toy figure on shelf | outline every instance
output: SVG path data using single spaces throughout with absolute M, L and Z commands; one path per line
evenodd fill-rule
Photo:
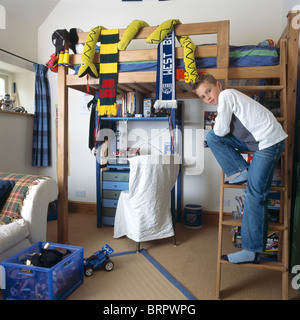
M 110 260 L 108 255 L 114 252 L 114 250 L 107 244 L 102 247 L 102 250 L 96 251 L 93 255 L 88 258 L 85 258 L 83 262 L 84 264 L 84 274 L 88 277 L 92 275 L 93 271 L 102 267 L 107 271 L 111 271 L 113 269 L 114 265 L 113 261 Z
M 2 102 L 1 105 L 2 110 L 8 111 L 12 111 L 13 107 L 13 101 L 10 96 L 10 94 L 5 94 L 4 99 L 0 102 Z

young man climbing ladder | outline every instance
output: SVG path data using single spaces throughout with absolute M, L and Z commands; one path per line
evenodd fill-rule
M 240 173 L 236 178 L 227 183 L 240 184 L 247 182 L 247 191 L 245 199 L 241 231 L 242 245 L 243 250 L 222 257 L 232 263 L 259 263 L 259 253 L 264 251 L 266 245 L 268 226 L 267 196 L 270 189 L 274 171 L 284 149 L 284 141 L 287 135 L 272 113 L 256 101 L 244 94 L 234 89 L 222 89 L 222 84 L 209 74 L 202 74 L 195 83 L 193 87 L 197 95 L 206 103 L 210 105 L 217 105 L 217 114 L 214 127 L 207 135 L 207 143 L 221 167 L 227 176 Z M 239 151 L 254 151 L 252 163 L 247 163 Z

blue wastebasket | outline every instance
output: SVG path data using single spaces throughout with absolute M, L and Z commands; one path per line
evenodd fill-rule
M 189 204 L 184 206 L 184 225 L 189 228 L 200 228 L 202 225 L 202 206 L 200 205 L 193 204 Z

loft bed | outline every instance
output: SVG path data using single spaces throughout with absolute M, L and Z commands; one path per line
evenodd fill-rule
M 209 72 L 215 75 L 219 79 L 252 79 L 279 78 L 280 74 L 279 69 L 279 54 L 280 50 L 278 47 L 253 45 L 239 46 L 229 46 L 229 21 L 183 24 L 179 24 L 175 26 L 175 32 L 176 36 L 187 36 L 213 34 L 217 35 L 217 44 L 196 45 L 195 56 L 195 61 L 198 72 Z M 127 91 L 133 90 L 137 90 L 147 95 L 155 93 L 156 72 L 157 58 L 157 48 L 145 49 L 119 51 L 118 89 L 116 93 L 121 94 Z M 93 94 L 99 89 L 99 79 L 89 77 L 79 78 L 77 75 L 77 68 L 81 63 L 81 54 L 72 54 L 70 57 L 70 64 L 76 71 L 72 74 L 67 75 L 66 84 L 69 87 L 83 92 L 87 92 L 87 83 L 89 86 L 90 93 Z M 190 85 L 187 85 L 183 78 L 177 82 L 176 90 L 178 99 L 182 99 L 197 98 L 193 92 Z M 176 47 L 176 69 L 184 69 L 183 54 L 184 49 L 181 47 Z M 157 27 L 145 27 L 140 30 L 134 39 L 146 39 Z M 79 33 L 79 42 L 84 44 L 89 32 Z M 95 53 L 94 60 L 95 64 L 99 63 L 99 53 Z M 121 39 L 126 29 L 119 29 L 119 38 Z M 250 72 L 242 69 L 252 67 Z
M 176 36 L 188 36 L 212 34 L 216 34 L 217 38 L 216 44 L 196 45 L 195 54 L 195 62 L 200 63 L 196 59 L 206 59 L 213 61 L 212 65 L 199 68 L 198 72 L 208 72 L 212 74 L 218 79 L 224 81 L 225 88 L 230 86 L 232 80 L 251 79 L 279 79 L 278 85 L 269 86 L 270 90 L 280 90 L 284 85 L 286 89 L 287 119 L 286 131 L 289 135 L 288 140 L 288 154 L 292 155 L 294 142 L 297 74 L 298 52 L 298 44 L 299 30 L 292 29 L 292 20 L 298 12 L 289 12 L 286 27 L 277 43 L 277 48 L 272 48 L 273 61 L 266 63 L 262 62 L 258 65 L 242 66 L 235 67 L 232 63 L 236 48 L 229 45 L 229 21 L 221 21 L 202 23 L 179 24 L 174 27 Z M 58 203 L 58 243 L 68 243 L 68 94 L 69 88 L 93 94 L 99 89 L 99 79 L 85 76 L 80 78 L 74 72 L 75 66 L 81 64 L 81 54 L 70 54 L 68 67 L 58 66 L 58 144 L 57 163 L 59 194 Z M 118 75 L 117 93 L 121 94 L 126 91 L 137 90 L 149 97 L 155 98 L 156 82 L 156 71 L 151 69 L 147 71 L 127 71 L 121 72 L 121 66 Z M 145 61 L 155 61 L 157 57 L 157 48 L 152 49 L 127 50 L 118 52 L 118 59 L 119 65 Z M 189 84 L 183 79 L 178 79 L 176 83 L 177 99 L 192 99 L 196 97 Z M 157 27 L 150 26 L 141 28 L 134 39 L 146 39 Z M 242 86 L 236 87 L 242 91 L 260 92 L 261 86 Z M 78 33 L 78 43 L 84 44 L 89 32 Z M 183 59 L 183 47 L 176 47 L 176 59 Z M 290 182 L 292 175 L 292 156 L 288 160 L 290 170 L 289 174 Z M 121 40 L 126 29 L 119 29 L 119 39 Z M 95 53 L 94 63 L 99 62 L 99 53 Z M 286 70 L 286 75 L 282 70 Z M 69 73 L 70 68 L 73 71 Z

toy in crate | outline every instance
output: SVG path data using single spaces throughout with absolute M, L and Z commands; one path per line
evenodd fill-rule
M 84 274 L 89 277 L 93 274 L 93 271 L 102 267 L 107 271 L 109 271 L 113 270 L 114 266 L 114 262 L 110 260 L 108 255 L 114 252 L 114 250 L 107 244 L 102 247 L 102 250 L 96 251 L 93 255 L 88 258 L 84 259 Z
M 49 243 L 46 243 L 41 249 L 39 252 L 29 253 L 21 260 L 21 262 L 27 265 L 31 265 L 36 266 L 50 268 L 60 262 L 63 258 L 65 256 L 71 253 L 72 252 L 68 249 L 67 248 L 65 252 L 59 251 L 61 250 L 53 249 L 49 248 Z
M 83 281 L 83 248 L 75 246 L 65 245 L 53 243 L 48 243 L 40 241 L 26 249 L 6 260 L 0 263 L 4 269 L 2 280 L 3 295 L 3 299 L 8 300 L 59 300 L 64 299 L 80 285 Z

